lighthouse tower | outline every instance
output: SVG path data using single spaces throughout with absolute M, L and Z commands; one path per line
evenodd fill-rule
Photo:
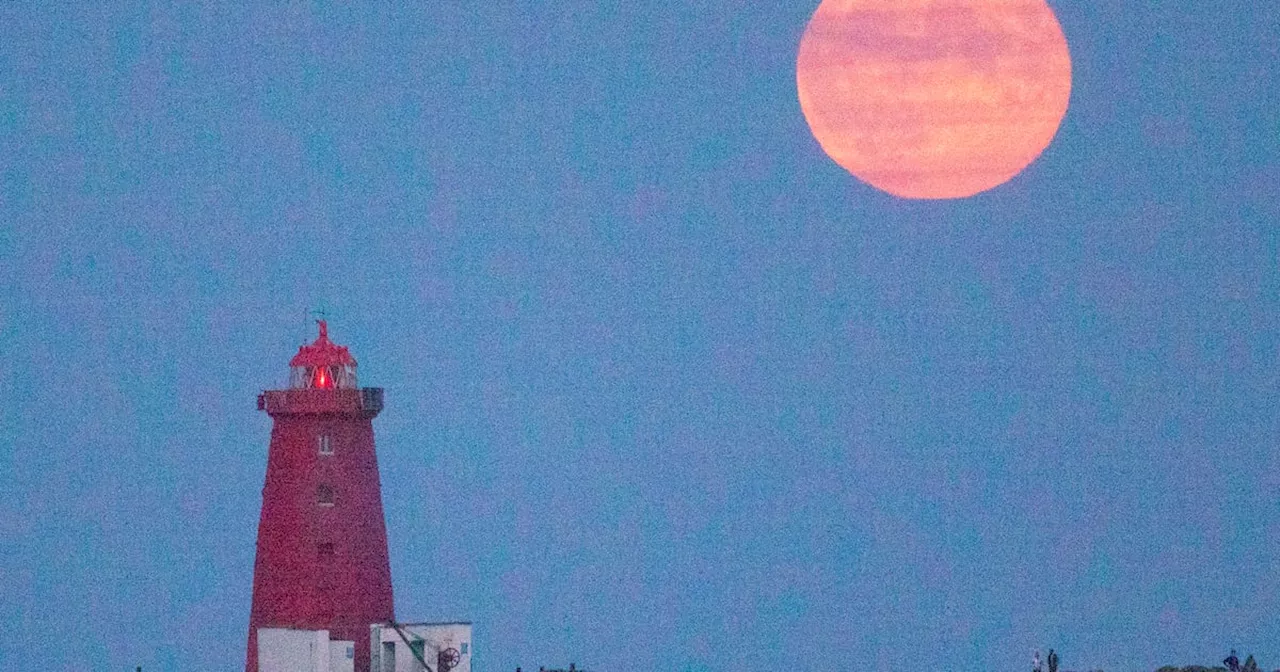
M 356 362 L 345 347 L 336 345 L 328 339 L 326 322 L 319 321 L 319 336 L 312 344 L 302 346 L 292 361 L 289 389 L 265 391 L 257 403 L 273 420 L 258 535 L 248 639 L 246 672 L 258 672 L 257 635 L 259 627 L 329 631 L 331 639 L 353 641 L 355 672 L 368 672 L 370 661 L 370 624 L 394 620 L 393 599 L 380 487 L 371 420 L 383 409 L 383 389 L 357 387 Z

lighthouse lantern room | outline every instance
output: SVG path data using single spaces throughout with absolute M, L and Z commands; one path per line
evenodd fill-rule
M 357 389 L 356 361 L 345 346 L 339 346 L 330 341 L 327 332 L 327 323 L 321 319 L 319 323 L 319 335 L 314 343 L 302 346 L 290 362 L 290 389 Z

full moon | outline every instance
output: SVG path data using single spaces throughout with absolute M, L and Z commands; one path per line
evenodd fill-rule
M 1008 182 L 1039 156 L 1052 140 L 1065 114 L 1071 90 L 1071 63 L 1065 36 L 1046 0 L 821 0 L 801 40 L 797 62 L 798 95 L 803 114 L 820 146 L 834 161 L 861 180 L 892 195 L 917 199 L 945 199 L 971 196 Z

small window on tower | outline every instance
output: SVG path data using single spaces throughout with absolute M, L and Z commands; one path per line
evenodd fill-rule
M 323 562 L 327 562 L 332 561 L 334 554 L 334 544 L 331 542 L 322 542 L 317 545 L 318 558 Z
M 326 434 L 322 434 L 317 437 L 318 451 L 320 455 L 333 455 L 333 450 L 330 436 Z
M 326 484 L 322 484 L 317 487 L 317 501 L 320 506 L 325 507 L 330 507 L 334 506 L 334 492 L 332 487 Z

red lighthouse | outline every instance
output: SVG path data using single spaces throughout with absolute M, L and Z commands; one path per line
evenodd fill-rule
M 265 391 L 257 404 L 272 417 L 273 423 L 258 534 L 246 666 L 247 672 L 258 672 L 257 633 L 259 628 L 288 628 L 306 630 L 329 630 L 331 638 L 355 642 L 355 671 L 369 672 L 370 624 L 393 621 L 393 598 L 379 479 L 371 420 L 383 409 L 381 388 L 358 388 L 356 378 L 356 362 L 345 347 L 330 342 L 325 321 L 319 321 L 319 336 L 312 344 L 302 346 L 291 362 L 290 389 Z

